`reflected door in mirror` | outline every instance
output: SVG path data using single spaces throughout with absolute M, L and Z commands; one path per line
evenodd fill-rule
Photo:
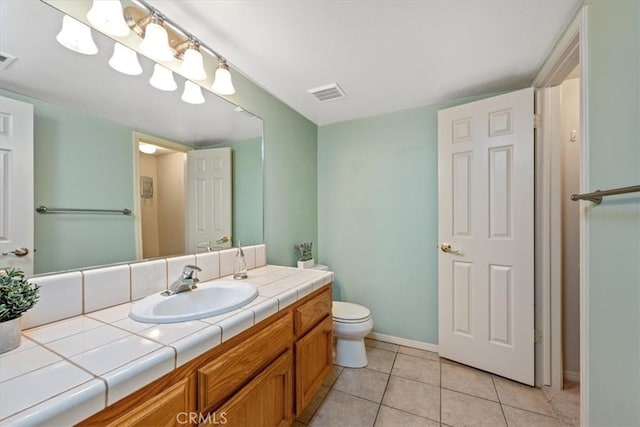
M 187 153 L 187 204 L 186 208 L 187 216 L 187 251 L 192 253 L 203 247 L 226 248 L 231 247 L 231 239 L 223 239 L 224 236 L 231 236 L 231 229 L 232 225 L 231 216 L 231 148 L 218 148 L 216 149 L 194 150 Z

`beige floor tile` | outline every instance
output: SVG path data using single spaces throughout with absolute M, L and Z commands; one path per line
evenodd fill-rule
M 440 427 L 439 423 L 428 419 L 389 407 L 382 405 L 378 413 L 376 420 L 375 427 Z
M 392 369 L 392 375 L 398 376 L 422 382 L 438 386 L 440 386 L 440 362 L 402 354 L 398 354 Z
M 374 340 L 369 338 L 365 338 L 365 345 L 368 347 L 378 348 L 384 350 L 395 352 L 397 352 L 399 347 L 399 345 L 386 342 L 382 341 Z
M 366 347 L 366 351 L 368 362 L 367 368 L 370 369 L 386 373 L 390 373 L 396 356 L 395 352 L 388 351 L 376 348 L 370 347 Z
M 354 369 L 350 368 L 344 368 L 344 369 L 335 383 L 333 389 L 348 393 L 380 404 L 386 387 L 389 374 L 365 368 Z
M 502 426 L 506 426 L 505 420 L 499 403 L 483 399 L 444 389 L 442 391 L 442 423 L 455 427 L 464 426 L 485 426 L 489 427 Z
M 512 407 L 506 405 L 502 405 L 503 410 L 509 427 L 559 427 L 560 425 L 555 418 L 543 415 Z
M 323 383 L 323 386 L 331 388 L 342 371 L 343 369 L 342 367 L 335 365 L 333 365 L 332 370 Z
M 437 353 L 428 351 L 404 346 L 400 346 L 398 350 L 399 353 L 410 355 L 415 357 L 419 357 L 435 361 L 439 361 L 440 357 Z
M 538 413 L 556 417 L 552 408 L 541 389 L 524 385 L 513 381 L 507 380 L 503 378 L 494 376 L 494 381 L 500 402 L 506 405 Z
M 492 379 L 490 375 L 484 372 L 472 368 L 457 364 L 447 363 L 441 363 L 441 386 L 448 389 L 495 401 L 498 401 L 498 399 Z
M 440 387 L 391 375 L 382 403 L 387 406 L 417 415 L 437 421 L 440 421 Z
M 373 426 L 378 409 L 378 405 L 372 402 L 335 390 L 331 390 L 325 400 L 312 419 L 309 425 L 313 427 L 369 427 Z
M 543 387 L 543 391 L 558 417 L 559 422 L 564 426 L 580 426 L 580 390 L 579 383 L 565 381 L 565 390 L 554 390 L 547 387 Z
M 296 421 L 308 424 L 330 390 L 329 388 L 322 386 L 310 401 L 303 412 Z

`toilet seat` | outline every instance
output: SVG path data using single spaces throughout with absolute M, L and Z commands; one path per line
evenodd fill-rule
M 332 310 L 332 317 L 335 322 L 344 323 L 363 323 L 370 319 L 370 310 L 363 306 L 352 303 L 333 301 Z

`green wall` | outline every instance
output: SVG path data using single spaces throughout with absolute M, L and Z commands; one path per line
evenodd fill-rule
M 317 241 L 318 232 L 317 171 L 317 126 L 307 119 L 246 78 L 232 70 L 236 94 L 227 98 L 263 119 L 264 159 L 264 236 L 267 247 L 268 263 L 293 266 L 297 260 L 293 248 L 294 244 L 303 241 Z
M 371 309 L 376 332 L 434 344 L 438 343 L 437 280 L 437 110 L 483 98 L 474 97 L 372 117 L 323 126 L 318 131 L 318 225 L 320 262 L 328 265 L 335 273 L 334 298 L 362 304 Z
M 48 207 L 114 209 L 133 208 L 133 175 L 132 130 L 116 123 L 77 111 L 6 91 L 0 89 L 0 94 L 34 104 L 34 194 L 35 206 L 44 205 Z M 94 214 L 41 214 L 35 213 L 34 239 L 35 254 L 34 273 L 63 270 L 135 259 L 134 216 Z
M 588 356 L 586 366 L 589 386 L 588 405 L 590 425 L 640 426 L 640 195 L 607 198 L 601 205 L 596 206 L 583 202 L 588 208 L 589 224 L 588 233 L 588 287 L 587 291 L 588 317 L 587 334 Z M 588 189 L 605 189 L 640 184 L 640 2 L 636 0 L 589 0 L 588 5 L 587 57 L 588 113 L 588 158 L 589 166 Z
M 220 144 L 208 148 L 215 148 L 230 147 L 232 151 L 232 236 L 233 246 L 237 246 L 239 240 L 244 246 L 262 243 L 264 238 L 263 219 L 263 184 L 262 137 Z

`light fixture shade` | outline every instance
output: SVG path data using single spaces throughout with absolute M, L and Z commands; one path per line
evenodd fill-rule
M 123 37 L 128 35 L 130 30 L 124 19 L 122 6 L 120 0 L 93 0 L 92 8 L 88 11 L 87 16 L 88 21 L 98 30 L 112 36 Z
M 226 63 L 221 61 L 219 63 L 215 73 L 214 80 L 211 89 L 214 93 L 222 95 L 232 95 L 235 93 L 235 89 L 232 83 L 231 75 L 229 71 Z
M 178 71 L 185 77 L 192 80 L 203 80 L 207 78 L 207 75 L 203 65 L 203 57 L 199 51 L 191 47 L 186 49 L 183 55 L 183 61 L 180 66 Z
M 181 98 L 184 102 L 192 104 L 201 104 L 205 102 L 205 99 L 202 93 L 200 86 L 188 80 L 185 83 L 184 90 Z
M 117 42 L 114 45 L 114 52 L 108 63 L 115 70 L 128 75 L 140 75 L 143 70 L 138 60 L 137 53 L 133 50 Z
M 93 55 L 97 53 L 98 49 L 92 38 L 90 27 L 65 14 L 63 18 L 62 28 L 56 37 L 56 39 L 60 44 L 69 49 L 82 54 Z
M 139 144 L 139 151 L 146 154 L 153 154 L 157 151 L 157 147 L 155 145 L 149 144 L 141 144 L 143 143 Z
M 143 40 L 140 45 L 140 50 L 151 59 L 166 62 L 173 60 L 173 52 L 170 47 L 168 41 L 168 35 L 166 29 L 160 25 L 152 22 L 147 25 L 145 29 L 145 35 Z
M 149 82 L 152 86 L 160 90 L 167 91 L 173 91 L 177 89 L 177 85 L 174 79 L 172 71 L 156 63 L 154 67 L 154 72 Z

